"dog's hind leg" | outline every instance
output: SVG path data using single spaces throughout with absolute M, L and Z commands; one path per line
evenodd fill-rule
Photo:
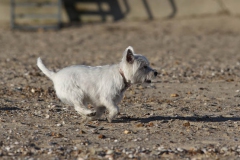
M 92 117 L 96 115 L 96 111 L 91 111 L 93 110 L 88 109 L 84 103 L 83 101 L 82 103 L 82 101 L 78 99 L 78 101 L 74 101 L 74 104 L 73 102 L 75 110 L 81 115 L 87 117 Z
M 81 115 L 87 117 L 94 117 L 96 115 L 96 111 L 91 111 L 93 110 L 88 109 L 83 105 L 74 105 L 75 110 Z
M 79 105 L 74 105 L 75 110 L 82 116 L 82 119 L 80 123 L 83 125 L 86 125 L 89 121 L 93 120 L 96 115 L 96 111 L 92 111 L 92 110 L 86 108 L 85 105 L 81 105 L 77 104 Z

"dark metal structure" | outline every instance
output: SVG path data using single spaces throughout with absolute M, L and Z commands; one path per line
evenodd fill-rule
M 107 18 L 107 16 L 112 16 L 114 21 L 117 21 L 123 18 L 127 13 L 123 13 L 123 11 L 122 11 L 119 3 L 118 0 L 62 0 L 63 2 L 63 6 L 64 6 L 70 22 L 81 22 L 81 17 L 84 16 L 100 16 L 102 22 L 105 22 Z M 76 5 L 79 4 L 85 4 L 83 3 L 91 4 L 95 4 L 97 5 L 97 9 L 95 10 L 90 10 L 92 9 L 86 10 L 80 10 L 76 8 Z M 109 9 L 108 10 L 104 10 L 102 7 L 102 4 L 104 4 L 108 5 Z M 126 0 L 122 1 L 124 2 L 127 12 L 129 11 L 129 7 L 127 4 Z

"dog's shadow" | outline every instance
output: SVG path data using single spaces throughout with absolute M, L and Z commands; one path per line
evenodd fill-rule
M 18 110 L 22 110 L 20 108 L 16 107 L 0 107 L 0 111 L 9 111 Z
M 170 120 L 184 120 L 198 122 L 217 122 L 234 121 L 240 121 L 240 117 L 225 117 L 221 116 L 215 117 L 207 116 L 208 115 L 204 116 L 185 116 L 187 117 L 181 116 L 175 116 L 177 117 L 171 116 L 154 116 L 146 118 L 139 118 L 125 117 L 123 116 L 118 119 L 114 120 L 113 123 L 128 123 L 132 121 L 134 121 L 142 123 L 148 123 L 154 121 L 164 121 L 168 122 Z

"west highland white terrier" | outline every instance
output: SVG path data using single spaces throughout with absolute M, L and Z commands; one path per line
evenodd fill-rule
M 113 118 L 117 115 L 119 111 L 119 107 L 117 106 L 123 97 L 123 95 L 126 90 L 131 84 L 142 83 L 150 83 L 153 78 L 157 76 L 158 72 L 150 67 L 147 58 L 141 55 L 135 53 L 133 48 L 130 46 L 123 52 L 123 57 L 120 63 L 111 65 L 99 66 L 93 67 L 91 66 L 77 65 L 64 68 L 56 73 L 47 69 L 42 62 L 42 61 L 39 57 L 37 61 L 37 65 L 43 73 L 53 81 L 55 90 L 57 95 L 60 100 L 68 105 L 74 106 L 75 110 L 86 119 L 91 120 L 100 118 L 105 111 L 106 108 L 109 112 L 108 121 L 111 122 Z M 95 110 L 94 111 L 86 107 L 89 102 L 94 106 Z

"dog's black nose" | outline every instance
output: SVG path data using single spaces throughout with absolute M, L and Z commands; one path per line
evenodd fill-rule
M 155 77 L 156 75 L 157 77 L 158 73 L 155 69 L 154 74 Z

